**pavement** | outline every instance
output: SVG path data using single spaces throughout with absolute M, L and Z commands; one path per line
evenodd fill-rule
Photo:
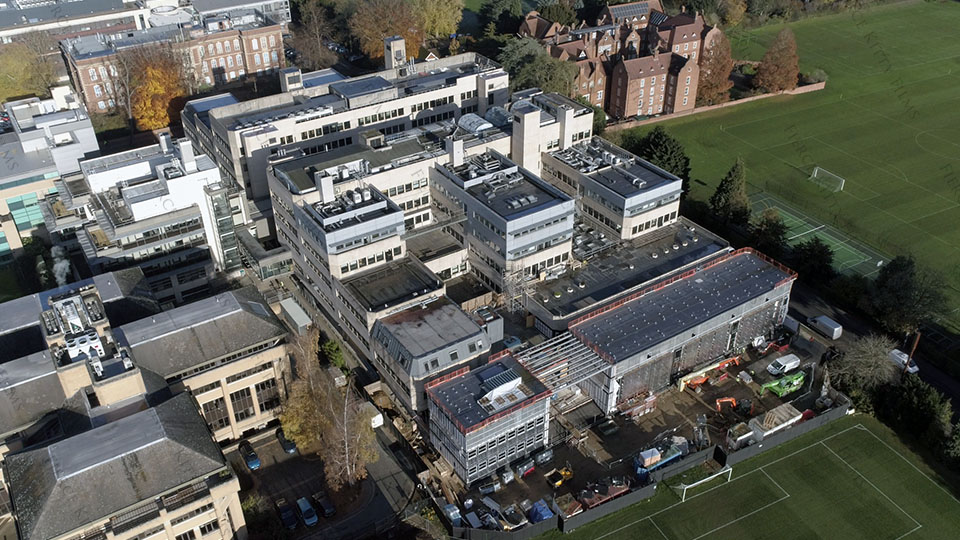
M 835 345 L 842 349 L 849 347 L 857 338 L 872 333 L 881 333 L 870 321 L 830 304 L 809 286 L 796 282 L 793 288 L 790 305 L 790 315 L 803 322 L 808 317 L 819 315 L 826 315 L 843 326 L 843 333 L 838 340 L 832 341 L 818 336 L 818 340 Z M 941 392 L 951 400 L 955 412 L 960 415 L 960 382 L 955 379 L 924 358 L 921 353 L 917 353 L 913 358 L 920 369 L 918 374 L 920 378 Z

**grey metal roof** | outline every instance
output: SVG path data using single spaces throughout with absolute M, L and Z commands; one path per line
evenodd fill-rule
M 219 12 L 243 7 L 256 6 L 272 3 L 270 0 L 193 0 L 192 5 L 197 12 L 202 13 Z
M 403 358 L 408 369 L 413 377 L 419 378 L 427 374 L 418 360 L 466 340 L 482 338 L 483 332 L 479 325 L 457 305 L 444 296 L 431 301 L 421 306 L 415 306 L 378 320 L 372 331 L 372 336 L 385 346 L 390 356 Z
M 443 284 L 435 275 L 406 257 L 349 278 L 342 281 L 343 285 L 363 306 L 369 312 L 377 312 L 436 290 L 442 288 Z
M 285 335 L 285 329 L 255 288 L 247 287 L 188 304 L 114 329 L 114 335 L 119 343 L 127 345 L 136 364 L 140 367 L 166 377 L 207 362 Z
M 202 479 L 222 469 L 225 462 L 191 396 L 183 393 L 153 408 L 129 416 L 43 448 L 6 456 L 7 473 L 20 530 L 23 540 L 51 538 L 100 520 L 138 503 L 151 500 L 185 484 Z
M 526 391 L 526 398 L 516 404 L 522 408 L 535 403 L 538 396 L 544 399 L 547 388 L 511 356 L 507 355 L 495 361 L 428 389 L 429 395 L 466 430 L 509 408 L 505 407 L 497 413 L 492 413 L 479 404 L 479 400 L 490 391 L 484 387 L 484 383 L 511 371 L 520 377 Z
M 57 2 L 46 5 L 24 9 L 10 9 L 0 11 L 0 28 L 7 28 L 30 25 L 80 17 L 96 14 L 111 12 L 119 12 L 128 10 L 122 0 L 82 0 L 84 1 Z
M 310 88 L 324 85 L 347 79 L 347 77 L 331 67 L 302 74 L 302 83 L 305 88 Z
M 609 6 L 610 14 L 616 19 L 646 16 L 650 11 L 650 4 L 647 2 L 635 2 L 631 3 Z
M 394 84 L 380 76 L 372 76 L 354 80 L 350 79 L 344 82 L 335 83 L 330 86 L 331 91 L 335 92 L 340 95 L 348 99 L 374 93 L 393 88 Z
M 10 433 L 37 422 L 46 415 L 61 407 L 66 398 L 52 357 L 48 349 L 0 364 L 0 434 Z
M 606 312 L 572 325 L 570 330 L 587 344 L 599 349 L 602 355 L 615 362 L 627 359 L 757 297 L 773 291 L 782 281 L 795 276 L 749 252 L 740 252 L 682 279 L 650 292 Z

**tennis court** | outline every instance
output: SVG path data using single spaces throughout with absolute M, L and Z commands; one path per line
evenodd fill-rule
M 883 263 L 889 260 L 887 256 L 831 226 L 813 218 L 772 195 L 762 192 L 757 192 L 750 196 L 754 216 L 759 216 L 765 209 L 776 209 L 786 226 L 788 243 L 792 245 L 808 240 L 816 235 L 834 251 L 834 265 L 838 272 L 858 274 L 869 277 L 878 272 Z

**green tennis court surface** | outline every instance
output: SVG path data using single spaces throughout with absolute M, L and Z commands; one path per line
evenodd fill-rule
M 956 538 L 960 525 L 960 501 L 911 453 L 884 427 L 869 417 L 856 416 L 844 418 L 733 467 L 732 480 L 707 484 L 681 502 L 675 492 L 662 486 L 655 497 L 581 527 L 569 534 L 551 533 L 544 538 L 605 540 L 650 539 L 680 540 L 723 539 L 846 539 L 883 540 Z
M 838 272 L 853 273 L 872 277 L 889 258 L 878 251 L 860 242 L 836 228 L 819 221 L 775 197 L 767 193 L 759 192 L 751 196 L 752 209 L 755 216 L 759 216 L 766 209 L 775 209 L 787 227 L 787 238 L 790 246 L 818 237 L 834 251 L 834 265 Z

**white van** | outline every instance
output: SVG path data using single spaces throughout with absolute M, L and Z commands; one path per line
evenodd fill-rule
M 793 354 L 789 354 L 776 359 L 767 366 L 767 370 L 771 375 L 778 376 L 783 375 L 799 367 L 801 362 L 800 358 Z
M 916 373 L 920 370 L 915 362 L 910 359 L 906 353 L 898 349 L 893 349 L 889 354 L 889 359 L 896 364 L 901 371 L 903 370 L 905 365 L 909 362 L 909 366 L 905 369 L 909 373 Z
M 843 326 L 831 319 L 821 314 L 820 316 L 808 318 L 807 325 L 830 339 L 835 340 L 839 338 L 842 334 Z

